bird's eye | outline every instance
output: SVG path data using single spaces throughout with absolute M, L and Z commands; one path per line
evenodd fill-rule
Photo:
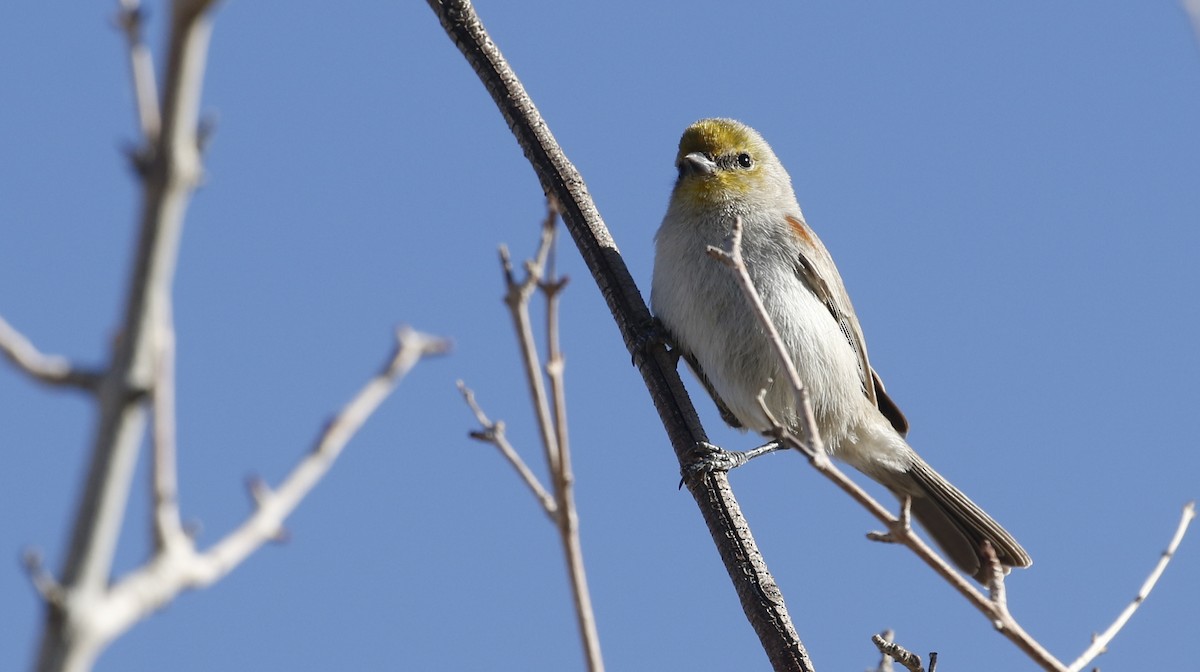
M 742 153 L 737 156 L 737 161 L 739 165 L 743 168 L 749 168 L 753 165 L 753 161 L 751 157 L 748 153 Z

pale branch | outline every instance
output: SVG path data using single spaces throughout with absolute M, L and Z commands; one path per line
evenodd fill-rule
M 488 33 L 468 0 L 427 0 L 450 39 L 454 42 L 492 97 L 539 178 L 544 192 L 555 199 L 565 224 L 601 292 L 646 385 L 682 469 L 693 462 L 696 449 L 709 443 L 676 369 L 676 360 L 659 344 L 647 346 L 646 334 L 653 323 L 648 309 L 592 199 L 578 170 L 570 163 L 515 74 Z M 787 612 L 782 594 L 770 573 L 723 472 L 715 471 L 696 474 L 684 481 L 695 500 L 745 612 L 775 670 L 810 670 L 814 668 Z
M 82 493 L 78 503 L 59 582 L 71 597 L 66 608 L 48 604 L 36 668 L 44 672 L 88 669 L 104 643 L 91 632 L 80 632 L 81 622 L 72 611 L 100 600 L 109 589 L 113 559 L 147 415 L 145 397 L 153 388 L 155 373 L 155 332 L 168 313 L 184 213 L 202 172 L 197 136 L 197 118 L 215 0 L 174 0 L 170 13 L 164 88 L 161 95 L 161 132 L 146 139 L 150 150 L 141 168 L 142 198 L 138 242 L 125 299 L 124 313 L 110 361 L 97 388 L 98 418 Z
M 872 635 L 871 639 L 883 657 L 878 668 L 880 672 L 889 672 L 892 668 L 891 661 L 893 660 L 899 663 L 910 672 L 925 672 L 921 657 L 893 641 L 894 634 L 889 630 L 881 634 Z
M 574 497 L 566 418 L 565 388 L 563 383 L 564 363 L 559 341 L 558 310 L 559 296 L 567 281 L 554 276 L 553 258 L 557 213 L 554 199 L 550 196 L 538 247 L 533 259 L 525 262 L 526 278 L 517 281 L 508 249 L 502 245 L 500 252 L 506 286 L 505 301 L 511 316 L 551 478 L 552 494 L 547 492 L 506 440 L 501 422 L 491 423 L 475 401 L 473 394 L 459 382 L 460 389 L 484 430 L 471 433 L 472 438 L 493 443 L 514 467 L 541 503 L 557 529 L 568 569 L 579 632 L 589 670 L 601 672 L 604 668 L 583 560 Z M 547 361 L 543 370 L 549 382 L 551 402 L 546 393 L 545 382 L 529 316 L 529 303 L 534 289 L 540 289 L 546 300 Z
M 151 441 L 151 460 L 152 530 L 156 550 L 161 552 L 166 546 L 182 543 L 188 538 L 181 521 L 178 496 L 175 389 L 175 337 L 169 301 L 164 307 L 164 316 L 157 326 L 153 340 L 156 345 L 155 378 L 151 393 L 152 424 Z
M 504 423 L 500 421 L 492 422 L 476 401 L 473 391 L 461 380 L 457 382 L 458 388 L 482 429 L 469 434 L 473 439 L 493 445 L 498 449 L 506 460 L 515 470 L 538 501 L 545 512 L 557 526 L 558 507 L 554 497 L 550 495 L 513 447 L 506 437 Z
M 1146 599 L 1156 584 L 1174 555 L 1196 513 L 1196 506 L 1194 500 L 1184 505 L 1181 517 L 1174 534 L 1167 547 L 1132 601 L 1121 613 L 1105 632 L 1095 637 L 1089 647 L 1069 667 L 1070 672 L 1079 672 L 1106 649 L 1108 645 Z
M 0 316 L 0 350 L 18 370 L 43 383 L 56 386 L 72 387 L 92 392 L 96 391 L 103 377 L 102 372 L 87 370 L 72 364 L 69 360 L 61 356 L 42 354 L 28 339 Z
M 547 215 L 543 223 L 539 253 L 546 249 L 546 253 L 538 263 L 540 271 L 538 285 L 546 301 L 546 329 L 547 359 L 545 370 L 549 381 L 551 402 L 550 423 L 554 427 L 557 445 L 561 457 L 559 467 L 553 473 L 563 479 L 555 488 L 570 494 L 571 469 L 569 461 L 569 434 L 567 425 L 564 376 L 565 360 L 562 354 L 559 333 L 559 318 L 560 296 L 568 282 L 567 277 L 557 277 L 555 261 L 558 211 L 555 200 L 552 196 L 547 199 Z
M 395 349 L 379 372 L 364 385 L 345 406 L 328 420 L 309 451 L 275 489 L 262 484 L 252 488 L 256 507 L 244 522 L 208 549 L 199 552 L 189 536 L 160 548 L 146 564 L 121 578 L 78 613 L 72 614 L 80 629 L 100 646 L 118 636 L 134 624 L 170 602 L 183 591 L 204 588 L 224 577 L 264 544 L 278 539 L 285 520 L 319 481 L 327 474 L 349 441 L 421 358 L 446 352 L 449 347 L 448 341 L 405 328 L 397 330 Z

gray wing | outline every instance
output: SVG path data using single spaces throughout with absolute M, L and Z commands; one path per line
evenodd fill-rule
M 857 355 L 860 381 L 864 393 L 902 436 L 906 436 L 909 428 L 908 421 L 893 400 L 887 395 L 880 377 L 870 365 L 861 328 L 851 306 L 849 296 L 839 281 L 835 287 L 831 287 L 816 271 L 812 261 L 801 252 L 797 259 L 797 273 L 802 281 L 826 307 L 842 333 Z M 817 253 L 825 255 L 827 264 L 832 267 L 833 263 L 827 252 L 817 244 Z M 806 225 L 789 217 L 789 222 L 793 227 L 804 226 L 806 233 L 811 234 Z

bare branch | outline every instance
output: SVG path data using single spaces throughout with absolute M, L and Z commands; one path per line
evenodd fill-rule
M 402 327 L 396 334 L 396 347 L 381 370 L 337 413 L 328 420 L 309 453 L 303 457 L 277 488 L 271 489 L 264 483 L 251 487 L 256 509 L 241 525 L 204 552 L 196 552 L 190 538 L 165 546 L 144 566 L 119 580 L 84 617 L 90 619 L 91 634 L 103 644 L 122 633 L 139 620 L 171 601 L 182 591 L 203 588 L 222 578 L 264 544 L 278 540 L 283 532 L 283 522 L 330 469 L 348 442 L 422 357 L 445 353 L 449 347 L 448 341 Z
M 379 373 L 373 378 L 335 415 L 328 421 L 309 454 L 299 463 L 277 488 L 260 495 L 257 509 L 249 520 L 203 555 L 214 573 L 193 587 L 201 587 L 221 577 L 264 542 L 269 540 L 280 527 L 283 521 L 328 471 L 351 438 L 391 393 L 399 382 L 423 357 L 442 354 L 449 350 L 449 341 L 404 327 L 397 330 L 395 350 Z
M 547 216 L 543 223 L 539 255 L 543 255 L 538 263 L 542 271 L 538 285 L 546 299 L 546 323 L 547 359 L 545 370 L 549 380 L 552 403 L 550 421 L 555 430 L 555 436 L 560 458 L 559 468 L 553 473 L 563 481 L 555 487 L 560 492 L 571 489 L 571 469 L 569 461 L 569 434 L 567 426 L 564 377 L 565 361 L 561 351 L 559 332 L 559 298 L 568 281 L 566 277 L 558 278 L 553 262 L 555 250 L 557 211 L 554 199 L 550 197 L 547 204 Z
M 1174 534 L 1166 549 L 1133 600 L 1121 613 L 1105 632 L 1094 638 L 1090 646 L 1069 667 L 1070 672 L 1079 672 L 1106 649 L 1110 642 L 1125 625 L 1151 592 L 1175 553 L 1196 513 L 1195 501 L 1187 503 L 1183 508 L 1182 515 Z
M 112 563 L 146 420 L 145 397 L 154 384 L 155 329 L 167 315 L 184 215 L 202 170 L 196 139 L 197 116 L 211 26 L 210 10 L 215 0 L 174 0 L 170 20 L 165 86 L 162 96 L 162 129 L 155 140 L 153 156 L 140 175 L 142 182 L 142 206 L 138 246 L 125 299 L 124 314 L 111 361 L 98 388 L 98 425 L 94 434 L 86 480 L 76 513 L 61 576 L 63 588 L 72 596 L 70 604 L 94 604 L 108 590 Z M 41 671 L 86 669 L 106 641 L 89 622 L 52 605 L 48 606 L 36 665 Z
M 466 402 L 474 414 L 483 430 L 470 433 L 471 438 L 494 445 L 514 468 L 541 505 L 543 509 L 557 526 L 558 508 L 554 498 L 549 494 L 512 446 L 505 434 L 503 421 L 492 422 L 477 403 L 473 392 L 460 380 L 457 385 Z
M 556 199 L 565 224 L 599 288 L 647 386 L 680 465 L 691 464 L 695 447 L 707 444 L 707 438 L 675 368 L 676 360 L 659 344 L 647 350 L 645 336 L 652 323 L 651 316 L 578 171 L 565 156 L 546 123 L 467 0 L 428 0 L 447 34 L 463 54 L 493 98 L 539 178 L 544 192 Z M 778 587 L 766 566 L 724 473 L 713 472 L 685 481 L 700 511 L 745 612 L 775 670 L 810 670 L 814 668 L 797 634 Z
M 910 672 L 925 672 L 920 656 L 909 651 L 902 646 L 894 642 L 892 631 L 888 630 L 881 634 L 872 635 L 871 639 L 884 658 L 878 668 L 880 672 L 890 671 L 892 667 L 889 661 L 894 660 L 898 662 Z
M 578 625 L 590 672 L 601 672 L 604 668 L 589 588 L 587 582 L 579 533 L 578 518 L 574 498 L 574 479 L 571 464 L 564 377 L 565 361 L 561 351 L 559 335 L 559 298 L 567 282 L 566 278 L 557 278 L 553 258 L 557 213 L 555 201 L 552 197 L 548 200 L 547 217 L 543 224 L 543 241 L 549 241 L 549 265 L 544 265 L 543 281 L 538 284 L 546 299 L 547 362 L 545 368 L 550 387 L 553 404 L 551 422 L 554 427 L 559 459 L 557 469 L 552 470 L 559 515 L 558 520 L 563 550 L 571 580 Z
M 881 650 L 881 659 L 875 670 L 867 672 L 893 672 L 894 668 L 893 663 L 893 658 L 885 651 Z M 872 641 L 879 649 L 880 645 L 878 639 L 885 643 L 889 643 L 894 641 L 894 632 L 888 629 L 871 637 Z
M 506 247 L 500 247 L 500 255 L 506 283 L 505 303 L 508 307 L 516 334 L 525 374 L 534 408 L 536 420 L 551 473 L 559 471 L 560 451 L 542 375 L 542 369 L 534 338 L 528 306 L 529 298 L 542 280 L 547 258 L 554 239 L 553 217 L 549 226 L 543 227 L 538 247 L 533 259 L 525 262 L 525 278 L 519 281 L 515 278 L 510 257 Z
M 512 319 L 549 469 L 553 494 L 547 492 L 508 442 L 501 422 L 492 423 L 476 403 L 472 392 L 459 381 L 459 387 L 484 431 L 471 432 L 471 437 L 494 444 L 513 466 L 541 503 L 558 531 L 568 569 L 579 630 L 589 670 L 601 672 L 604 668 L 584 566 L 573 493 L 573 484 L 566 418 L 565 388 L 563 381 L 565 364 L 560 348 L 558 319 L 559 297 L 567 281 L 555 276 L 553 261 L 557 214 L 554 197 L 550 197 L 537 251 L 533 259 L 525 262 L 526 277 L 519 281 L 515 278 L 511 258 L 506 247 L 502 246 L 500 252 L 506 286 L 505 301 Z M 535 288 L 539 288 L 546 299 L 546 330 L 548 351 L 545 374 L 549 381 L 553 407 L 548 402 L 529 316 L 529 301 Z
M 153 535 L 156 549 L 161 552 L 166 546 L 185 542 L 189 538 L 184 530 L 179 511 L 176 456 L 175 361 L 175 337 L 170 303 L 163 307 L 164 314 L 155 331 L 154 340 L 157 346 L 154 382 L 151 395 L 153 426 L 151 441 L 151 476 L 153 511 Z
M 79 388 L 94 393 L 98 387 L 103 374 L 82 369 L 73 365 L 65 357 L 43 354 L 23 335 L 0 316 L 0 351 L 20 370 L 34 379 L 50 385 Z
M 124 36 L 129 54 L 130 68 L 138 120 L 144 140 L 150 147 L 157 143 L 161 127 L 157 87 L 151 53 L 144 40 L 143 27 L 145 15 L 138 0 L 120 0 L 120 7 L 116 19 L 116 24 Z

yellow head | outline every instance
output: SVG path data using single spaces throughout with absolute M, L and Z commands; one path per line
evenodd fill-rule
M 695 205 L 714 205 L 747 198 L 772 195 L 780 185 L 790 193 L 790 180 L 767 143 L 757 131 L 739 122 L 729 119 L 702 119 L 686 129 L 680 141 L 676 162 L 679 173 L 673 197 Z

